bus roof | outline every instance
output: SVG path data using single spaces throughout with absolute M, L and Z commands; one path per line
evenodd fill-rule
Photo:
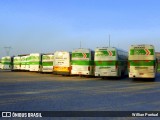
M 30 53 L 30 55 L 41 55 L 43 53 Z
M 54 55 L 54 53 L 45 53 L 42 55 Z
M 15 56 L 12 58 L 21 58 L 21 56 Z
M 21 57 L 22 56 L 27 56 L 31 54 L 19 54 L 21 55 L 17 55 Z
M 75 49 L 71 52 L 74 53 L 82 52 L 89 53 L 90 51 L 94 51 L 88 48 L 77 48 L 79 49 Z

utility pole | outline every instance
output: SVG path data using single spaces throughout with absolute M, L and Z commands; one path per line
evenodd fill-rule
M 8 47 L 4 47 L 5 51 L 6 51 L 6 55 L 9 56 L 11 48 L 9 45 Z

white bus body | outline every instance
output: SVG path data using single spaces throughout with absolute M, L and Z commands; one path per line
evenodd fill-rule
M 1 60 L 0 58 L 0 69 L 2 69 L 2 65 Z
M 53 65 L 54 55 L 52 54 L 45 54 L 43 55 L 42 56 L 42 72 L 53 72 Z
M 155 78 L 157 70 L 157 64 L 158 64 L 156 59 L 154 46 L 152 45 L 147 45 L 143 44 L 145 45 L 131 45 L 129 51 L 128 65 L 129 69 L 129 78 Z
M 40 72 L 41 71 L 42 59 L 42 55 L 39 53 L 31 53 L 30 56 L 30 61 L 29 59 L 30 67 L 30 71 L 35 71 Z
M 87 49 L 79 48 L 81 49 L 77 49 L 72 51 L 71 64 L 72 64 L 71 67 L 72 65 L 71 70 L 71 74 L 74 75 L 94 75 L 94 70 L 93 72 L 94 64 L 94 51 L 89 50 L 91 49 Z
M 116 77 L 121 77 L 123 75 L 127 75 L 128 73 L 127 69 L 127 65 L 128 53 L 126 51 L 118 49 L 114 47 L 104 47 L 100 48 L 96 48 L 95 51 L 94 61 L 95 65 L 95 76 L 104 77 L 111 77 L 109 76 Z
M 56 51 L 54 54 L 54 64 L 53 73 L 55 74 L 66 75 L 70 75 L 70 70 L 71 72 L 70 67 L 71 56 L 70 52 L 64 51 Z

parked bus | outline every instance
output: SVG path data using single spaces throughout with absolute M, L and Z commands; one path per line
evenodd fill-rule
M 33 71 L 41 72 L 42 66 L 42 54 L 38 53 L 32 53 L 31 52 L 29 61 L 30 67 L 31 68 L 28 70 Z
M 76 49 L 72 51 L 71 60 L 71 74 L 74 75 L 94 75 L 94 69 L 93 71 L 94 65 L 94 51 L 90 50 L 91 49 L 87 49 L 79 48 L 81 49 Z
M 7 56 L 4 57 L 3 56 L 1 60 L 2 64 L 2 69 L 8 70 L 12 70 L 13 61 L 13 57 Z
M 13 71 L 18 70 L 22 69 L 21 68 L 21 57 L 20 56 L 17 56 L 13 57 Z
M 158 60 L 156 59 L 154 46 L 152 45 L 131 45 L 129 51 L 128 65 L 129 69 L 129 78 L 154 78 L 156 77 L 157 67 Z
M 94 55 L 95 59 L 94 58 L 95 66 L 95 76 L 104 77 L 111 77 L 109 76 L 117 77 L 121 77 L 123 75 L 127 75 L 128 73 L 127 69 L 128 53 L 126 51 L 118 49 L 119 48 L 111 47 L 102 47 L 100 48 L 96 48 L 95 51 L 95 57 Z
M 55 74 L 66 75 L 70 75 L 71 69 L 70 65 L 71 67 L 70 61 L 71 63 L 71 53 L 66 51 L 56 51 L 54 54 L 54 64 L 53 73 Z
M 0 58 L 0 69 L 2 69 L 2 63 Z
M 43 54 L 42 57 L 42 72 L 53 72 L 53 65 L 54 55 L 51 53 L 47 54 Z

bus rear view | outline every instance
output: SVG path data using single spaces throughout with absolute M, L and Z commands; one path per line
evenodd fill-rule
M 156 59 L 154 46 L 152 45 L 131 45 L 129 51 L 128 65 L 129 71 L 129 78 L 155 78 L 157 69 L 157 64 Z
M 128 74 L 127 67 L 127 63 L 128 53 L 126 51 L 118 49 L 114 47 L 103 47 L 101 48 L 97 48 L 96 47 L 94 60 L 95 64 L 95 76 L 104 77 L 121 77 L 122 75 L 126 75 Z

